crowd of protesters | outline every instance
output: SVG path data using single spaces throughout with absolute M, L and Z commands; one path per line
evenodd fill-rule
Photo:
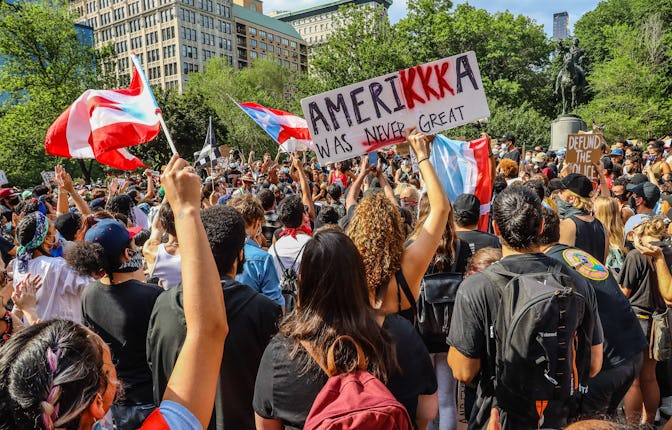
M 462 422 L 470 429 L 595 428 L 625 429 L 659 425 L 672 430 L 672 365 L 652 328 L 654 318 L 672 306 L 672 182 L 670 145 L 655 139 L 642 146 L 623 140 L 605 148 L 591 178 L 573 172 L 563 150 L 544 152 L 540 146 L 523 153 L 510 133 L 488 148 L 495 181 L 491 208 L 472 194 L 463 194 L 450 202 L 429 159 L 432 138 L 412 130 L 407 138 L 414 154 L 380 150 L 375 165 L 366 156 L 323 166 L 305 153 L 245 158 L 239 150 L 198 170 L 176 155 L 161 171 L 111 178 L 90 186 L 74 180 L 58 165 L 52 182 L 26 190 L 0 188 L 0 211 L 4 228 L 0 237 L 2 317 L 0 327 L 0 429 L 301 429 L 312 414 L 311 407 L 329 379 L 331 366 L 347 371 L 361 367 L 381 381 L 406 412 L 414 429 L 453 430 Z M 520 294 L 536 294 L 526 273 L 563 284 L 552 294 L 561 310 L 555 333 L 539 331 L 536 346 L 519 348 L 506 313 L 512 299 L 505 297 L 512 282 Z M 443 335 L 430 337 L 422 329 L 430 285 L 438 279 L 458 279 Z M 489 212 L 488 231 L 479 231 L 480 216 Z M 528 362 L 545 370 L 538 374 L 518 364 Z

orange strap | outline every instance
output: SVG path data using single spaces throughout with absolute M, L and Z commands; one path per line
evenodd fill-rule
M 548 400 L 537 400 L 536 403 L 536 408 L 539 418 L 538 423 L 538 427 L 536 428 L 540 429 L 543 424 L 544 420 L 544 418 L 543 414 L 548 404 Z

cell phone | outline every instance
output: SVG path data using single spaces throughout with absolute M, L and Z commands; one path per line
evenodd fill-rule
M 373 151 L 368 153 L 368 167 L 377 167 L 379 157 L 377 152 Z

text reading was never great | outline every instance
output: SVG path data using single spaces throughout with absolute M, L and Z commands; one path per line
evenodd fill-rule
M 476 58 L 472 51 L 414 67 L 303 99 L 302 106 L 321 163 L 343 160 L 372 151 L 383 146 L 405 142 L 407 128 L 416 127 L 424 133 L 430 134 L 460 126 L 490 116 Z

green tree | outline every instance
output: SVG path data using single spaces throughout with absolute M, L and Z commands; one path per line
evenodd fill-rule
M 409 62 L 408 49 L 397 39 L 397 31 L 390 24 L 383 12 L 382 5 L 371 8 L 359 8 L 351 6 L 341 8 L 336 17 L 336 29 L 330 36 L 328 42 L 315 47 L 310 57 L 309 73 L 302 76 L 299 86 L 300 93 L 307 96 L 337 88 L 409 67 L 413 65 Z
M 277 144 L 248 116 L 233 102 L 253 101 L 270 108 L 290 111 L 291 102 L 290 89 L 296 85 L 290 72 L 284 67 L 270 59 L 257 59 L 251 67 L 234 71 L 223 58 L 212 58 L 206 62 L 204 72 L 191 74 L 187 89 L 201 96 L 207 106 L 215 112 L 227 131 L 223 142 L 234 148 L 239 148 L 245 151 L 253 150 L 259 153 L 266 151 L 277 152 Z
M 22 185 L 34 184 L 40 180 L 40 171 L 51 169 L 59 160 L 45 154 L 44 145 L 46 130 L 61 113 L 87 88 L 95 88 L 97 83 L 96 62 L 97 54 L 94 49 L 83 44 L 74 28 L 72 16 L 66 7 L 58 3 L 43 0 L 38 2 L 0 3 L 0 85 L 0 93 L 4 98 L 0 111 L 0 163 L 13 184 Z M 90 163 L 78 162 L 66 162 L 75 176 L 91 174 Z
M 206 105 L 203 96 L 194 91 L 187 91 L 181 95 L 176 91 L 170 90 L 166 91 L 154 90 L 157 102 L 161 108 L 168 129 L 178 152 L 182 157 L 188 160 L 193 160 L 193 154 L 201 150 L 204 144 L 208 126 L 209 118 L 212 117 L 215 139 L 218 145 L 224 144 L 226 133 L 226 128 L 217 117 L 217 113 Z M 142 159 L 144 163 L 156 169 L 170 161 L 171 154 L 166 136 L 163 131 L 153 140 L 145 144 L 139 145 L 131 149 L 133 153 Z

